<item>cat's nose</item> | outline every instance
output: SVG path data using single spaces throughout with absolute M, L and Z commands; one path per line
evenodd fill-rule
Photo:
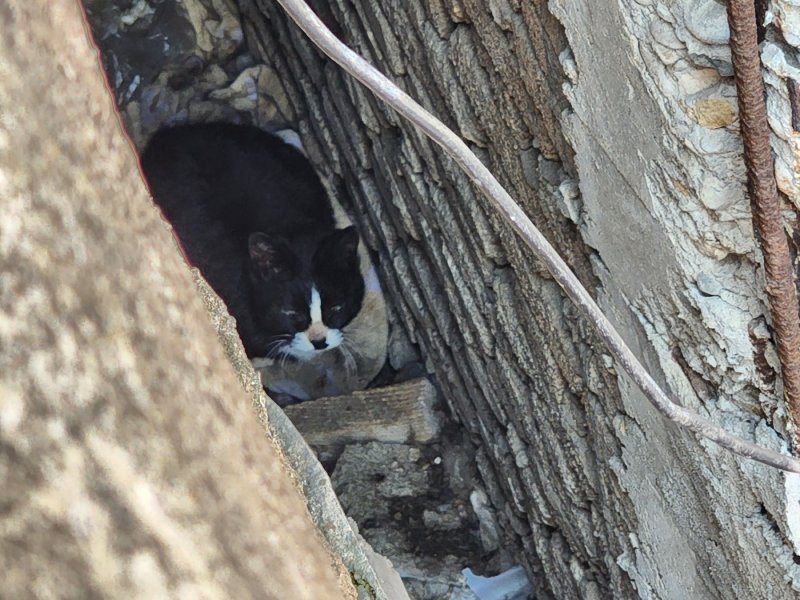
M 321 350 L 327 347 L 327 342 L 325 338 L 321 338 L 323 339 L 315 340 L 311 340 L 311 342 L 313 346 L 316 350 Z

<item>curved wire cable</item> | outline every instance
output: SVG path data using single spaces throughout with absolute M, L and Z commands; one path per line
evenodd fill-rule
M 653 379 L 564 261 L 504 188 L 456 134 L 357 54 L 337 39 L 306 4 L 303 0 L 277 0 L 289 16 L 324 53 L 400 114 L 420 129 L 451 157 L 483 192 L 508 224 L 545 265 L 554 278 L 593 326 L 619 364 L 659 412 L 672 421 L 698 434 L 739 455 L 781 470 L 800 473 L 800 461 L 792 457 L 758 445 L 733 435 L 714 423 L 677 403 Z

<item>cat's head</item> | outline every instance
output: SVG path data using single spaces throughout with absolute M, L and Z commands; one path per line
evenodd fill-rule
M 337 347 L 344 342 L 343 328 L 360 312 L 365 290 L 358 252 L 359 237 L 354 226 L 329 233 L 310 247 L 306 244 L 289 243 L 286 239 L 263 233 L 253 233 L 248 240 L 253 293 L 252 302 L 256 323 L 267 335 L 266 356 L 290 355 L 302 360 L 312 358 L 316 353 Z

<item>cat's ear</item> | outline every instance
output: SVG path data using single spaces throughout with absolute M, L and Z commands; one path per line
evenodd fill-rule
M 323 244 L 325 251 L 330 253 L 330 255 L 346 262 L 357 261 L 358 257 L 357 252 L 359 241 L 358 233 L 354 225 L 349 227 L 335 231 L 327 236 Z
M 276 277 L 291 277 L 296 270 L 297 266 L 297 260 L 282 238 L 271 236 L 264 233 L 258 232 L 250 235 L 248 241 L 249 255 L 252 263 L 256 270 L 263 278 L 268 279 Z

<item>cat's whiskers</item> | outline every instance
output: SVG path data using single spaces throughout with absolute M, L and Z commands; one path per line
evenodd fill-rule
M 341 348 L 343 356 L 345 360 L 345 367 L 348 378 L 356 375 L 357 371 L 357 362 L 354 355 L 356 351 L 355 348 L 349 345 L 350 340 L 344 337 L 339 347 Z
M 277 357 L 281 350 L 291 338 L 292 334 L 279 334 L 269 337 L 266 345 L 267 351 L 266 358 L 277 358 Z
M 348 350 L 350 350 L 351 354 L 355 356 L 363 356 L 363 355 L 356 342 L 356 341 L 346 336 L 342 337 L 342 345 L 346 345 Z
M 341 330 L 344 337 L 351 336 L 359 336 L 367 329 L 363 325 L 361 326 L 356 326 L 352 327 L 348 326 Z
M 338 346 L 341 350 L 341 354 L 344 360 L 345 375 L 348 380 L 351 376 L 351 360 L 352 358 L 348 349 L 343 345 Z
M 273 343 L 271 348 L 269 348 L 265 357 L 265 358 L 276 359 L 280 353 L 283 346 L 282 341 Z
M 281 371 L 285 372 L 286 364 L 289 359 L 290 355 L 288 352 L 283 352 L 281 358 L 280 365 Z
M 293 337 L 293 334 L 289 333 L 285 333 L 281 334 L 277 334 L 269 337 L 268 340 L 269 341 L 285 339 L 289 339 Z

